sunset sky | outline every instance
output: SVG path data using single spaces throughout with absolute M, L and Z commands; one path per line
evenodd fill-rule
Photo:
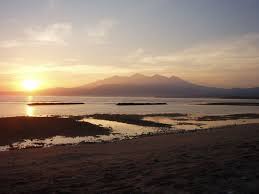
M 42 88 L 63 86 L 70 87 L 81 85 L 100 79 L 115 75 L 130 75 L 136 73 L 142 73 L 147 75 L 160 74 L 168 76 L 174 75 L 195 83 L 212 86 L 225 87 L 252 87 L 259 86 L 259 80 L 258 76 L 259 68 L 259 0 L 253 0 L 127 0 L 0 0 L 0 90 L 20 90 L 24 80 L 37 80 Z

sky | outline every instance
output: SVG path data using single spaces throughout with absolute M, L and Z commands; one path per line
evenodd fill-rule
M 259 86 L 258 74 L 259 70 L 259 0 L 253 0 L 129 0 L 32 0 L 0 0 L 0 90 L 21 90 L 21 83 L 25 80 L 39 80 L 41 88 L 58 87 L 74 87 L 115 75 L 131 75 L 135 73 L 141 73 L 147 75 L 161 74 L 167 76 L 177 76 L 197 84 L 229 88 L 234 87 L 254 87 Z

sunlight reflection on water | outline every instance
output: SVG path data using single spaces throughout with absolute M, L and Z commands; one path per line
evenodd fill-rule
M 34 116 L 34 107 L 33 107 L 26 105 L 25 110 L 26 108 L 26 116 Z

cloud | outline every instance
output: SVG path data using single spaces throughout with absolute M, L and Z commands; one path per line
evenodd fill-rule
M 3 48 L 12 48 L 25 46 L 40 45 L 67 45 L 66 39 L 71 33 L 72 29 L 72 25 L 69 23 L 56 23 L 43 27 L 34 27 L 28 28 L 24 30 L 24 35 L 22 38 L 18 39 L 11 40 L 7 40 L 0 42 L 0 47 Z
M 89 40 L 94 43 L 97 44 L 105 44 L 109 43 L 109 36 L 114 27 L 115 26 L 119 23 L 116 20 L 112 19 L 104 19 L 102 20 L 101 20 L 95 25 L 86 29 L 87 35 Z
M 57 23 L 48 26 L 44 28 L 40 27 L 34 28 L 30 28 L 25 30 L 25 34 L 26 34 L 29 40 L 40 43 L 49 43 L 60 44 L 65 45 L 66 43 L 65 39 L 69 34 L 70 36 L 72 28 L 71 24 L 67 23 Z
M 137 48 L 134 52 L 130 53 L 127 57 L 127 60 L 132 60 L 140 58 L 144 56 L 145 52 L 146 51 L 142 48 Z
M 175 52 L 170 54 L 160 55 L 155 55 L 147 54 L 143 49 L 141 50 L 138 49 L 134 52 L 136 53 L 134 58 L 130 58 L 135 60 L 135 63 L 142 64 L 152 65 L 153 64 L 176 65 L 181 66 L 186 65 L 189 67 L 198 67 L 207 68 L 204 66 L 214 66 L 223 67 L 226 65 L 233 68 L 238 67 L 247 67 L 247 65 L 259 65 L 259 34 L 249 34 L 239 37 L 232 38 L 229 40 L 225 40 L 198 45 L 184 50 Z
M 171 75 L 172 73 L 181 77 L 201 84 L 217 86 L 238 87 L 249 87 L 258 86 L 259 82 L 257 72 L 259 72 L 259 34 L 256 33 L 252 34 L 251 33 L 240 36 L 232 37 L 227 39 L 205 43 L 186 49 L 164 54 L 153 54 L 143 49 L 137 49 L 129 55 L 125 57 L 125 63 L 132 68 L 137 67 L 139 71 L 151 71 L 163 74 Z
M 16 40 L 8 40 L 0 42 L 0 47 L 3 48 L 10 48 L 22 46 L 24 44 L 20 41 Z

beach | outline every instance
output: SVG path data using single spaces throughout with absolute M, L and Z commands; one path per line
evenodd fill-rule
M 113 0 L 76 0 L 35 0 L 17 1 L 0 0 L 0 182 L 0 194 L 259 194 L 259 24 L 259 0 L 241 1 L 230 0 L 226 1 L 138 0 L 123 1 Z
M 107 128 L 105 128 L 85 122 L 81 122 L 71 118 L 47 117 L 8 117 L 4 118 L 0 118 L 0 124 L 1 128 L 0 133 L 0 146 L 11 145 L 11 147 L 13 143 L 25 140 L 38 139 L 43 139 L 59 135 L 60 136 L 78 137 L 79 136 L 89 136 L 106 135 L 110 133 L 110 130 Z
M 193 132 L 159 135 L 138 138 L 136 139 L 119 141 L 110 143 L 82 144 L 70 146 L 57 146 L 46 148 L 15 150 L 4 152 L 0 152 L 0 193 L 256 193 L 259 189 L 259 124 L 250 124 L 225 127 L 215 129 L 201 130 Z

